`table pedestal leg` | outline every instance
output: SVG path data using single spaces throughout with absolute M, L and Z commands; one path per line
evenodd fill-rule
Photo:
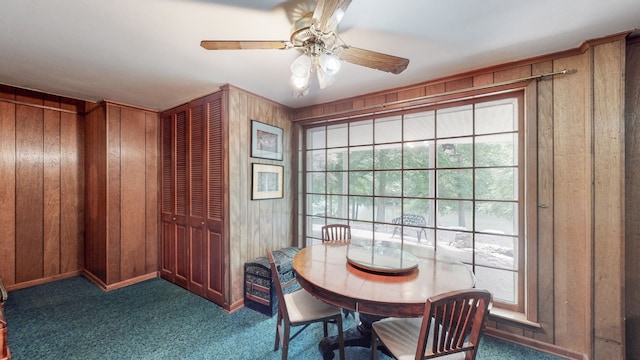
M 343 334 L 345 348 L 353 346 L 369 348 L 371 347 L 371 324 L 375 321 L 382 319 L 383 317 L 364 314 L 360 313 L 359 315 L 360 323 L 356 326 L 345 330 Z M 328 360 L 333 359 L 335 350 L 339 349 L 339 344 L 338 335 L 334 335 L 322 339 L 319 345 L 319 349 L 323 356 L 323 359 Z M 378 349 L 386 353 L 386 349 L 382 346 L 378 346 Z

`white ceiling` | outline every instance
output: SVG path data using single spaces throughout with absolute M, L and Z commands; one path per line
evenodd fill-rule
M 353 0 L 340 25 L 340 36 L 349 45 L 411 59 L 408 69 L 397 75 L 345 63 L 332 86 L 321 90 L 314 84 L 306 97 L 292 97 L 289 66 L 298 53 L 294 50 L 259 50 L 207 51 L 199 46 L 200 40 L 288 40 L 292 20 L 302 10 L 315 8 L 314 0 L 125 0 L 2 0 L 0 6 L 0 83 L 90 101 L 108 100 L 155 110 L 164 110 L 215 91 L 220 85 L 228 83 L 294 108 L 310 105 L 425 81 L 476 69 L 577 47 L 584 41 L 640 28 L 640 0 Z

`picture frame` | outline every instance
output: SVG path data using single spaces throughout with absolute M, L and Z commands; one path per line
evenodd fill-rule
M 252 185 L 251 200 L 257 200 L 281 198 L 283 197 L 283 179 L 284 167 L 280 165 L 275 165 L 256 163 L 252 163 Z
M 260 122 L 255 120 L 251 120 L 251 157 L 282 161 L 283 155 L 283 129 L 278 127 Z

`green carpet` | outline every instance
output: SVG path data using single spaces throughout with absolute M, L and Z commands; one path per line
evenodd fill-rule
M 269 317 L 247 308 L 243 308 L 231 314 L 226 313 L 217 305 L 162 279 L 154 279 L 106 293 L 83 277 L 79 276 L 11 292 L 5 308 L 9 329 L 9 346 L 15 360 L 76 359 L 280 359 L 280 351 L 273 352 L 276 317 Z M 479 350 L 477 359 L 559 359 L 543 353 L 485 336 Z M 314 324 L 290 343 L 289 359 L 322 359 L 317 345 L 322 336 L 322 324 Z M 367 348 L 346 348 L 346 359 L 369 359 L 370 353 Z M 350 316 L 345 324 L 345 329 L 356 324 Z M 335 332 L 335 327 L 330 325 L 330 331 Z M 379 359 L 390 359 L 382 354 Z

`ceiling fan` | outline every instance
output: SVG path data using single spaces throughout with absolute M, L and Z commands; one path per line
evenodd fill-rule
M 276 41 L 208 40 L 201 41 L 201 46 L 208 50 L 295 49 L 303 53 L 291 65 L 293 87 L 295 95 L 302 96 L 308 92 L 312 73 L 316 71 L 320 88 L 324 88 L 332 84 L 334 80 L 334 76 L 340 68 L 340 60 L 354 64 L 395 74 L 399 74 L 407 68 L 409 60 L 404 58 L 349 46 L 340 39 L 337 33 L 338 25 L 352 0 L 318 0 L 314 11 L 306 12 L 293 24 L 289 40 Z

